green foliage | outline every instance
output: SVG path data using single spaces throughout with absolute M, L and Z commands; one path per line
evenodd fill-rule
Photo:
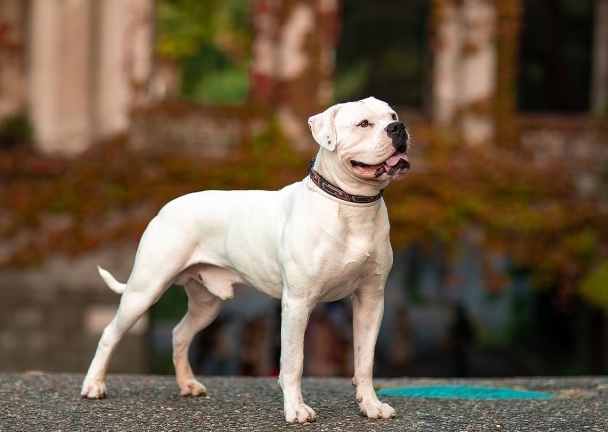
M 263 131 L 252 136 L 252 147 L 255 153 L 260 156 L 264 154 L 274 146 L 276 147 L 283 148 L 287 146 L 287 142 L 285 137 L 276 118 L 272 118 L 268 123 L 267 126 Z
M 183 286 L 172 285 L 162 296 L 153 308 L 154 320 L 179 321 L 184 316 L 187 311 L 188 300 L 186 292 Z
M 157 40 L 156 49 L 160 57 L 176 62 L 179 68 L 181 79 L 180 96 L 191 101 L 218 103 L 242 103 L 246 100 L 248 85 L 249 48 L 251 39 L 251 25 L 249 21 L 249 11 L 251 0 L 231 0 L 227 1 L 213 0 L 159 0 L 157 8 Z
M 606 260 L 593 271 L 584 278 L 581 284 L 580 291 L 581 296 L 591 304 L 608 312 L 608 260 Z
M 60 214 L 68 211 L 76 205 L 79 199 L 78 195 L 71 189 L 66 189 L 61 191 L 53 197 L 50 201 L 47 208 L 56 214 Z
M 201 47 L 212 45 L 214 32 L 214 17 L 221 2 L 217 0 L 195 1 L 173 0 L 162 0 L 157 3 L 157 52 L 163 57 L 179 60 L 195 55 L 200 51 Z
M 14 115 L 5 117 L 0 123 L 0 149 L 4 149 L 12 147 L 18 144 L 27 144 L 31 142 L 34 134 L 32 125 L 26 113 L 22 112 Z
M 126 192 L 124 188 L 121 184 L 117 183 L 112 183 L 107 186 L 105 192 L 106 190 L 106 198 L 108 202 L 115 203 L 119 203 L 124 199 Z
M 213 72 L 208 72 L 204 80 L 197 81 L 195 86 L 191 92 L 191 99 L 197 101 L 207 101 L 211 103 L 236 104 L 241 104 L 247 99 L 248 89 L 248 72 L 243 68 L 228 68 L 230 69 Z
M 366 84 L 368 77 L 370 65 L 365 60 L 351 65 L 343 70 L 338 70 L 338 76 L 334 81 L 334 95 L 336 100 L 343 101 L 355 99 L 357 97 L 351 97 L 354 95 L 359 95 L 363 93 L 363 89 Z

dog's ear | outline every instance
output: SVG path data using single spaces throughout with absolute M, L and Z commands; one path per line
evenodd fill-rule
M 331 107 L 322 113 L 312 116 L 307 120 L 313 137 L 317 143 L 328 150 L 333 151 L 335 150 L 336 142 L 337 139 L 335 126 L 334 122 L 336 114 L 340 107 L 340 103 Z

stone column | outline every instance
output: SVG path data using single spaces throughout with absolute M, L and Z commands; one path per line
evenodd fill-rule
M 593 67 L 590 99 L 592 111 L 597 114 L 604 115 L 608 114 L 608 0 L 597 0 L 596 4 L 595 23 L 594 45 L 593 52 Z
M 434 63 L 432 84 L 433 108 L 432 114 L 434 123 L 443 127 L 449 127 L 455 120 L 459 99 L 457 80 L 458 66 L 460 56 L 461 32 L 458 16 L 458 9 L 456 4 L 436 1 L 434 14 L 436 17 L 435 22 L 434 49 Z
M 94 81 L 95 102 L 94 113 L 95 134 L 98 139 L 125 131 L 129 124 L 129 112 L 134 106 L 145 102 L 147 94 L 147 85 L 151 70 L 153 51 L 152 42 L 153 20 L 153 3 L 149 0 L 102 0 L 99 5 L 99 19 L 95 48 L 96 67 Z
M 496 15 L 494 2 L 487 0 L 464 0 L 460 2 L 451 1 L 438 3 L 436 7 L 442 9 L 436 13 L 436 46 L 433 82 L 433 116 L 435 123 L 443 127 L 456 127 L 462 134 L 467 143 L 474 146 L 486 144 L 492 141 L 494 132 L 492 101 L 495 93 L 496 81 L 496 48 L 494 42 L 494 30 L 496 23 Z
M 92 141 L 125 131 L 128 126 L 130 111 L 135 105 L 146 101 L 148 77 L 151 73 L 153 17 L 153 0 L 32 0 L 30 30 L 30 109 L 37 133 L 37 141 L 43 150 L 52 152 L 75 153 L 86 149 Z
M 129 87 L 126 79 L 126 73 L 124 66 L 123 54 L 124 34 L 120 29 L 124 28 L 127 20 L 127 10 L 128 0 L 104 0 L 99 3 L 98 16 L 98 33 L 96 41 L 97 54 L 96 59 L 96 75 L 94 79 L 95 102 L 94 113 L 94 121 L 97 136 L 104 136 L 124 130 L 128 124 L 128 115 L 126 111 L 129 101 Z
M 79 152 L 86 148 L 92 138 L 92 84 L 91 79 L 93 54 L 92 49 L 92 2 L 88 0 L 70 0 L 59 2 L 61 9 L 60 58 L 58 87 L 57 122 L 62 135 L 53 143 L 49 143 L 52 149 L 56 148 L 66 152 Z
M 87 145 L 91 137 L 91 95 L 90 82 L 91 60 L 91 2 L 87 0 L 33 0 L 31 13 L 30 84 L 30 104 L 31 116 L 35 124 L 38 144 L 44 151 L 73 153 L 83 150 Z
M 55 0 L 32 0 L 31 6 L 29 63 L 30 69 L 28 89 L 29 93 L 30 115 L 35 126 L 37 142 L 44 149 L 52 150 L 58 146 L 57 139 L 60 135 L 60 129 L 57 123 L 58 115 L 60 62 L 61 64 L 60 47 L 61 10 L 59 2 Z
M 275 51 L 278 25 L 277 20 L 277 13 L 278 3 L 273 0 L 258 0 L 253 3 L 252 10 L 253 20 L 252 63 L 250 69 L 250 91 L 249 98 L 251 102 L 258 103 L 267 102 L 273 98 L 275 83 L 276 56 Z
M 251 82 L 250 101 L 255 104 L 262 104 L 268 106 L 275 112 L 284 133 L 295 148 L 305 150 L 312 148 L 313 142 L 308 136 L 307 118 L 325 108 L 332 103 L 332 87 L 337 19 L 337 0 L 303 0 L 296 2 L 285 2 L 277 0 L 257 0 L 253 5 L 254 17 L 253 60 L 251 70 Z

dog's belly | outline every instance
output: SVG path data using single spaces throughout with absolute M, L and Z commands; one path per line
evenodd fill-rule
M 239 276 L 230 270 L 207 264 L 198 264 L 190 267 L 179 274 L 174 283 L 178 285 L 185 285 L 191 281 L 194 281 L 206 287 L 209 292 L 223 300 L 233 299 L 234 295 L 234 286 L 243 282 Z

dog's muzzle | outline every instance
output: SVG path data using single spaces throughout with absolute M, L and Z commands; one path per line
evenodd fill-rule
M 411 167 L 411 166 L 408 160 L 401 159 L 397 164 L 389 168 L 388 175 L 390 176 L 394 175 L 397 171 L 401 170 L 405 170 L 406 173 L 410 171 Z
M 409 136 L 404 124 L 400 121 L 396 121 L 386 125 L 385 130 L 389 138 L 391 138 L 393 147 L 400 153 L 405 153 L 407 150 L 407 143 Z

